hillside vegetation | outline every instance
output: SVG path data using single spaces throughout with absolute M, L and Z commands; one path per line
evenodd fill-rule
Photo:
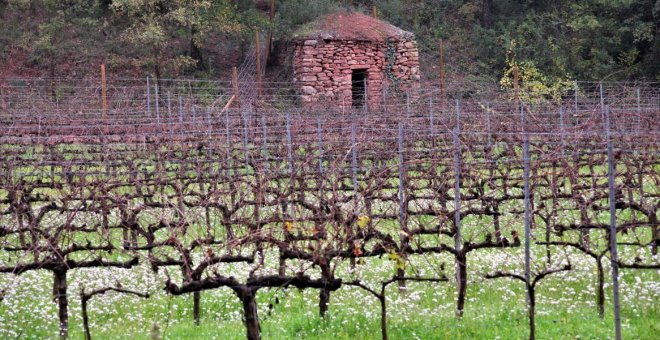
M 240 0 L 66 0 L 0 0 L 0 80 L 19 76 L 82 77 L 98 74 L 98 64 L 105 62 L 114 76 L 139 77 L 150 75 L 164 78 L 185 77 L 228 79 L 229 69 L 240 64 L 244 53 L 250 45 L 256 30 L 273 31 L 275 41 L 284 42 L 297 27 L 323 14 L 342 9 L 372 13 L 402 28 L 415 33 L 422 53 L 422 70 L 426 79 L 436 79 L 440 37 L 444 42 L 447 78 L 476 81 L 499 80 L 512 62 L 550 82 L 566 79 L 599 80 L 660 80 L 660 0 L 588 0 L 582 1 L 500 0 L 386 0 L 380 1 L 276 0 L 274 20 L 269 19 L 270 1 Z

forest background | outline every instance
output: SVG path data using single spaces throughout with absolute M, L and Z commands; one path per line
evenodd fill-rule
M 16 77 L 83 78 L 98 75 L 99 65 L 104 63 L 114 77 L 143 77 L 149 75 L 159 78 L 195 77 L 205 79 L 229 80 L 232 66 L 238 66 L 254 39 L 254 31 L 273 32 L 275 51 L 281 50 L 298 26 L 326 13 L 343 9 L 373 14 L 415 34 L 420 48 L 423 80 L 432 81 L 438 78 L 439 42 L 442 38 L 447 81 L 498 82 L 514 62 L 522 71 L 549 84 L 571 79 L 588 80 L 660 80 L 660 0 L 589 0 L 579 1 L 557 0 L 382 0 L 276 0 L 272 21 L 270 17 L 270 0 L 0 0 L 0 81 Z M 266 73 L 271 81 L 286 81 L 290 75 L 284 66 Z

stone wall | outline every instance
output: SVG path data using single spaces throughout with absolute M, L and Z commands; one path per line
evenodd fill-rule
M 297 40 L 294 49 L 293 67 L 294 73 L 294 82 L 300 89 L 303 102 L 308 105 L 331 103 L 348 107 L 352 106 L 352 90 L 351 77 L 354 69 L 366 69 L 367 77 L 367 90 L 368 106 L 372 108 L 380 107 L 384 86 L 390 91 L 395 88 L 405 91 L 419 85 L 419 59 L 418 52 L 415 42 L 411 40 L 369 41 L 355 41 L 349 40 L 337 41 L 317 39 Z

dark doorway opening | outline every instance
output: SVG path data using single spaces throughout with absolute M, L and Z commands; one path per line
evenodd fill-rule
M 352 85 L 352 107 L 357 108 L 361 108 L 365 106 L 366 95 L 366 91 L 367 69 L 356 69 L 352 71 L 351 81 Z

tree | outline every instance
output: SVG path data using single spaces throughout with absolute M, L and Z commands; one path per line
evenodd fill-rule
M 115 20 L 114 24 L 124 28 L 119 33 L 119 40 L 130 47 L 129 51 L 119 55 L 120 59 L 127 58 L 138 68 L 151 70 L 159 80 L 165 74 L 173 76 L 191 68 L 202 70 L 206 69 L 203 54 L 203 49 L 210 33 L 238 33 L 245 29 L 243 18 L 236 13 L 236 8 L 228 0 L 218 1 L 198 0 L 190 1 L 178 0 L 164 1 L 142 0 L 118 0 L 113 2 L 111 6 Z

